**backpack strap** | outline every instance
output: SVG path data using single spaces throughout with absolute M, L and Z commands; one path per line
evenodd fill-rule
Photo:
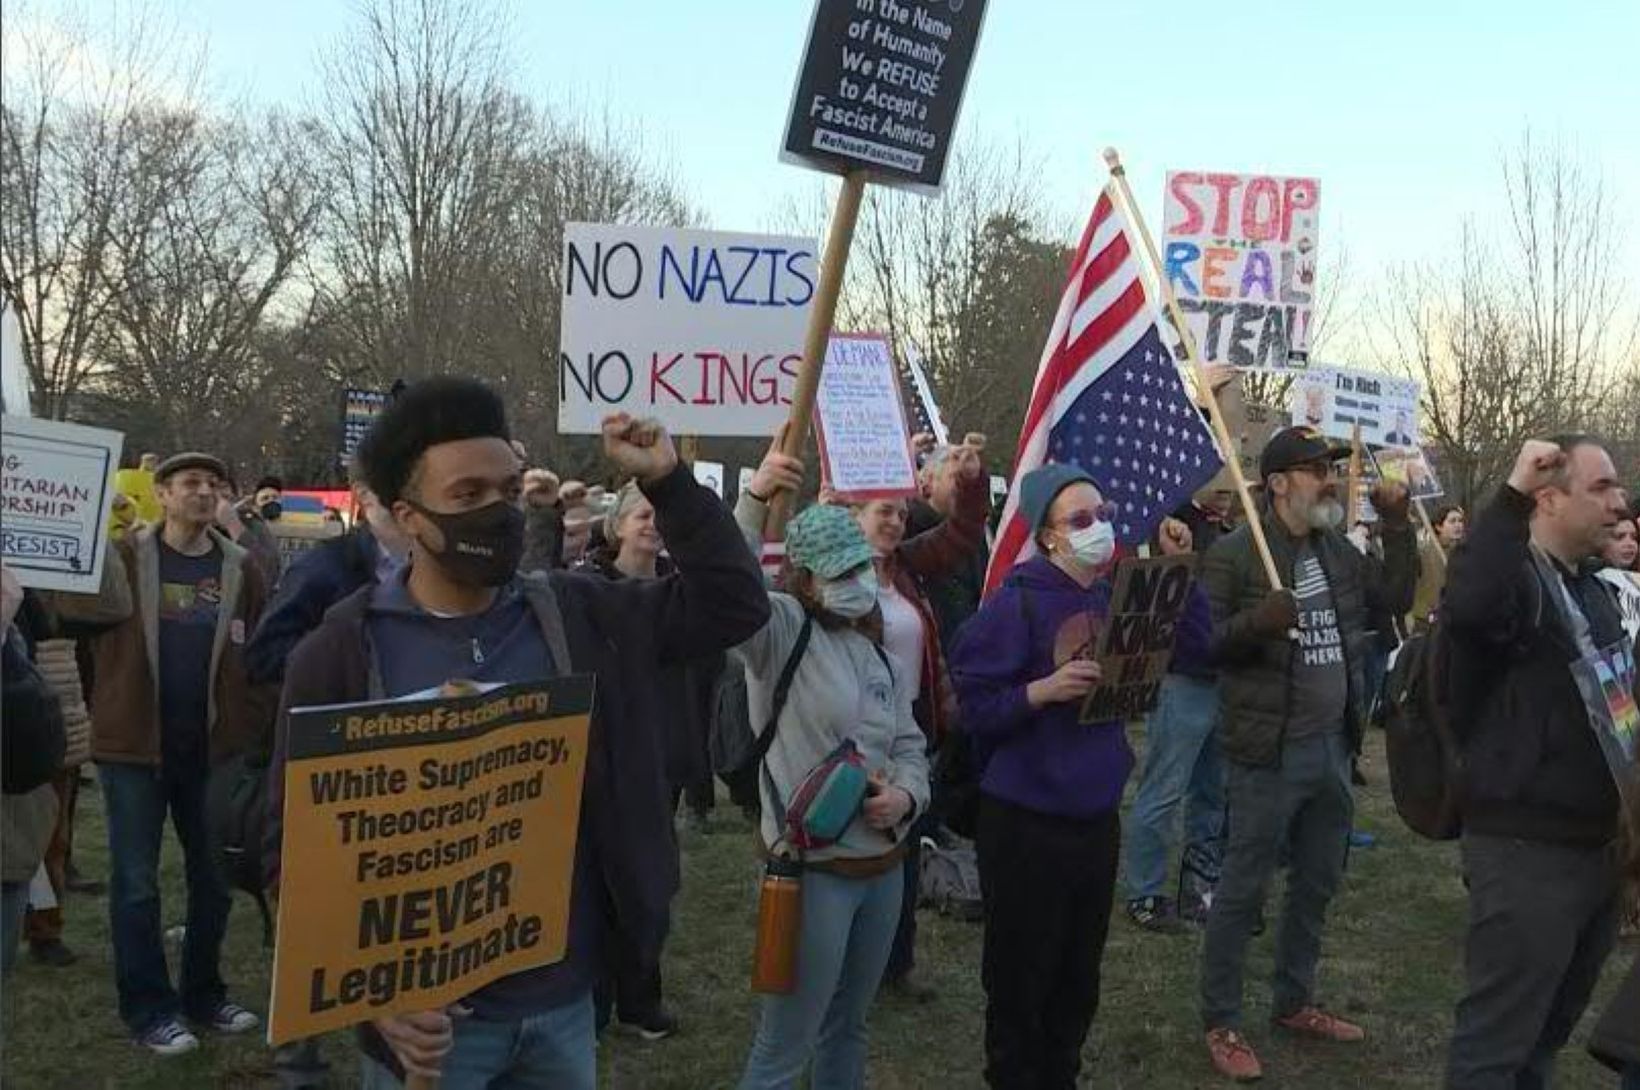
M 779 721 L 788 699 L 791 686 L 811 639 L 814 622 L 813 617 L 806 615 L 795 643 L 786 660 L 778 677 L 772 700 L 770 716 L 757 738 L 749 755 L 740 766 L 741 771 L 762 763 L 773 743 Z

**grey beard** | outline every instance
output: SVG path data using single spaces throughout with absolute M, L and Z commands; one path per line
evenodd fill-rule
M 1323 499 L 1311 506 L 1307 513 L 1307 521 L 1312 528 L 1318 530 L 1328 530 L 1336 528 L 1343 523 L 1345 514 L 1342 504 L 1335 500 Z

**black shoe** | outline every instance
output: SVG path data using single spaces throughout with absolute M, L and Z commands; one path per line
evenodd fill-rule
M 934 1002 L 938 997 L 937 989 L 923 983 L 910 972 L 885 980 L 881 987 L 890 996 L 912 1003 L 921 1005 Z
M 1126 914 L 1133 923 L 1143 929 L 1157 934 L 1181 934 L 1189 931 L 1189 925 L 1179 917 L 1173 902 L 1165 897 L 1156 896 L 1127 901 Z
M 635 1021 L 622 1020 L 622 1025 L 634 1031 L 645 1041 L 657 1042 L 675 1035 L 679 1030 L 679 1020 L 663 1007 L 647 1016 Z
M 59 940 L 52 940 L 44 943 L 31 944 L 31 956 L 34 961 L 53 967 L 64 967 L 74 964 L 79 957 Z
M 65 867 L 64 880 L 65 888 L 70 892 L 79 894 L 100 896 L 107 892 L 107 883 L 86 878 L 71 863 Z

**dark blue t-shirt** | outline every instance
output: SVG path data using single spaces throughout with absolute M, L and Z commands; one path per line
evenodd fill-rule
M 368 632 L 387 696 L 399 697 L 437 687 L 452 679 L 507 684 L 545 679 L 559 674 L 534 612 L 516 583 L 502 588 L 488 611 L 475 616 L 439 617 L 418 607 L 404 585 L 408 570 L 402 570 L 374 590 L 368 615 Z M 467 1002 L 478 1017 L 498 1021 L 526 1018 L 579 998 L 595 985 L 601 957 L 600 873 L 591 837 L 582 835 L 576 848 L 566 955 L 555 964 L 501 978 L 468 997 Z
M 208 763 L 208 712 L 211 656 L 222 595 L 222 552 L 214 544 L 208 553 L 190 557 L 171 548 L 162 539 L 157 541 L 159 553 L 158 657 L 162 763 L 172 772 L 204 768 Z

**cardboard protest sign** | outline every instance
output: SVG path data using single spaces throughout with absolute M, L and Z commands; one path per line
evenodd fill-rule
M 1177 623 L 1187 603 L 1194 576 L 1196 556 L 1186 555 L 1123 560 L 1117 568 L 1108 616 L 1097 654 L 1104 678 L 1084 701 L 1078 721 L 1085 724 L 1141 717 L 1154 708 L 1172 657 Z
M 1412 497 L 1419 500 L 1435 499 L 1443 495 L 1444 489 L 1420 448 L 1406 449 L 1382 449 L 1373 453 L 1372 460 L 1377 466 L 1378 475 L 1381 479 L 1406 484 Z
M 349 388 L 344 391 L 344 402 L 342 428 L 342 439 L 339 452 L 339 462 L 344 466 L 349 463 L 358 445 L 387 404 L 388 394 L 379 391 Z
M 1165 275 L 1190 326 L 1204 364 L 1223 363 L 1246 369 L 1302 369 L 1308 361 L 1314 298 L 1318 225 L 1319 182 L 1315 179 L 1215 172 L 1181 171 L 1167 174 L 1162 243 Z
M 0 555 L 25 588 L 95 594 L 99 590 L 104 560 L 104 549 L 114 492 L 114 478 L 123 441 L 121 433 L 60 422 L 7 415 L 0 417 L 2 474 L 0 480 Z
M 30 395 L 31 385 L 22 348 L 21 331 L 15 314 L 6 301 L 0 298 L 0 410 L 5 414 L 27 417 L 33 415 Z
M 1359 423 L 1362 444 L 1373 447 L 1412 447 L 1418 444 L 1418 405 L 1421 387 L 1415 380 L 1369 371 L 1315 367 L 1295 376 L 1290 388 L 1290 410 L 1295 424 L 1313 426 L 1329 437 L 1349 441 Z
M 294 710 L 290 719 L 279 906 L 269 1036 L 275 1046 L 391 1014 L 441 1008 L 504 976 L 558 961 L 564 956 L 593 686 L 587 675 L 498 687 L 480 694 Z
M 889 343 L 876 335 L 834 335 L 830 340 L 819 387 L 815 422 L 817 439 L 826 479 L 841 499 L 857 501 L 914 495 L 917 491 L 916 468 Z
M 665 228 L 574 223 L 566 225 L 559 369 L 559 429 L 566 434 L 597 434 L 604 416 L 619 411 L 659 418 L 675 435 L 767 437 L 786 417 L 801 360 L 805 330 L 817 280 L 817 243 L 814 239 Z
M 867 169 L 874 180 L 931 193 L 939 190 L 986 7 L 984 0 L 817 0 L 791 107 L 781 159 L 836 173 Z
M 696 480 L 701 484 L 711 489 L 721 498 L 725 498 L 725 466 L 721 463 L 696 459 L 692 466 Z

